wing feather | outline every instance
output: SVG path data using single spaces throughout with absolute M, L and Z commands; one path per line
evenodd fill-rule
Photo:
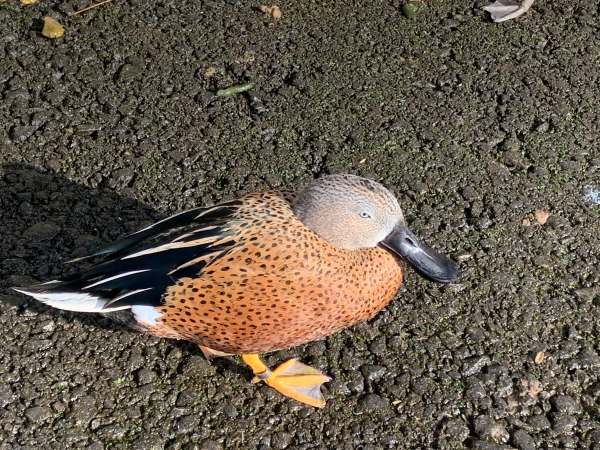
M 179 278 L 198 276 L 207 265 L 228 252 L 237 244 L 235 226 L 236 213 L 242 204 L 238 200 L 207 208 L 197 208 L 174 215 L 129 235 L 90 256 L 78 259 L 101 258 L 99 263 L 87 270 L 58 281 L 25 288 L 18 288 L 20 292 L 30 295 L 43 302 L 69 310 L 69 295 L 73 298 L 73 308 L 79 311 L 85 310 L 83 303 L 89 299 L 90 311 L 102 312 L 126 308 L 136 305 L 157 306 L 161 304 L 163 292 Z

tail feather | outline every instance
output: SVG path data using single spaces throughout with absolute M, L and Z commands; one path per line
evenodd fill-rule
M 39 301 L 52 307 L 69 311 L 84 312 L 101 312 L 105 313 L 129 308 L 131 306 L 110 307 L 106 308 L 108 300 L 100 296 L 88 293 L 63 291 L 55 288 L 56 282 L 51 284 L 46 283 L 29 287 L 14 287 L 12 289 L 20 293 L 30 296 Z

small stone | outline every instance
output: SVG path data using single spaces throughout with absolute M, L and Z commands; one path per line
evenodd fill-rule
M 130 81 L 134 79 L 139 75 L 140 75 L 142 71 L 142 67 L 127 63 L 125 64 L 119 69 L 118 76 L 119 81 L 125 82 Z
M 594 444 L 600 444 L 600 430 L 594 430 L 590 435 L 590 442 Z
M 551 215 L 551 213 L 541 209 L 535 209 L 534 214 L 535 218 L 538 224 L 543 225 L 547 222 L 548 219 Z
M 486 397 L 486 392 L 484 387 L 482 383 L 478 381 L 471 383 L 466 393 L 467 398 L 471 401 L 475 403 L 482 399 Z
M 364 377 L 369 381 L 374 381 L 384 376 L 386 372 L 386 368 L 382 366 L 366 364 L 361 367 L 361 371 Z
M 551 403 L 555 410 L 563 414 L 576 414 L 581 412 L 581 406 L 578 401 L 573 398 L 569 396 L 563 395 L 558 395 L 551 398 Z
M 389 401 L 376 394 L 367 394 L 358 401 L 358 412 L 365 413 L 383 409 L 387 408 L 389 405 Z
M 33 407 L 26 410 L 25 414 L 28 419 L 33 422 L 42 422 L 52 417 L 52 410 L 48 407 Z
M 566 415 L 562 416 L 559 415 L 554 418 L 553 423 L 552 429 L 558 434 L 570 434 L 573 432 L 573 428 L 576 426 L 577 422 L 576 418 L 570 415 Z
M 509 446 L 493 443 L 488 441 L 480 440 L 475 440 L 470 448 L 474 450 L 512 450 L 513 448 Z
M 52 332 L 55 330 L 56 326 L 54 321 L 49 321 L 47 324 L 42 327 L 42 330 L 46 332 Z
M 469 202 L 477 199 L 477 194 L 475 190 L 472 186 L 467 186 L 462 189 L 461 193 L 464 199 Z
M 541 351 L 539 352 L 537 352 L 534 358 L 534 362 L 537 364 L 542 364 L 545 360 L 545 352 Z
M 454 442 L 462 443 L 470 436 L 470 431 L 467 425 L 463 420 L 459 419 L 453 419 L 448 421 L 444 428 L 444 434 L 450 439 Z
M 355 371 L 350 374 L 348 382 L 347 381 L 346 386 L 349 390 L 351 392 L 355 394 L 361 394 L 364 390 L 364 378 L 360 372 Z
M 600 286 L 593 286 L 595 287 L 581 288 L 575 290 L 575 295 L 580 299 L 586 301 L 592 301 L 595 297 L 600 295 Z
M 50 240 L 56 236 L 60 232 L 61 228 L 56 224 L 52 222 L 48 221 L 49 222 L 42 222 L 35 224 L 27 229 L 24 233 L 24 237 L 32 241 L 45 241 Z
M 120 187 L 125 187 L 129 186 L 135 175 L 135 171 L 131 168 L 124 168 L 116 171 L 112 173 L 111 179 L 109 180 L 109 184 L 111 188 Z
M 413 19 L 419 12 L 422 8 L 422 4 L 420 2 L 412 1 L 407 1 L 409 2 L 403 4 L 401 8 L 404 16 L 409 19 Z
M 291 442 L 293 437 L 290 433 L 284 432 L 278 432 L 271 436 L 271 447 L 275 449 L 287 449 Z
M 516 430 L 512 437 L 512 442 L 518 449 L 523 450 L 534 450 L 536 447 L 534 439 L 526 432 L 522 430 Z
M 221 444 L 220 444 L 216 441 L 209 439 L 205 439 L 207 440 L 204 440 L 200 443 L 199 448 L 201 450 L 222 450 L 223 448 Z
M 584 349 L 574 358 L 569 361 L 569 368 L 573 370 L 580 369 L 588 369 L 600 367 L 600 358 L 596 352 L 590 349 Z
M 277 20 L 281 19 L 282 15 L 281 9 L 276 5 L 271 6 L 265 5 L 261 5 L 257 8 L 266 15 L 270 15 L 273 19 Z
M 235 406 L 230 403 L 226 403 L 223 407 L 222 411 L 224 415 L 228 418 L 232 419 L 237 417 L 238 416 L 238 412 Z
M 46 15 L 43 19 L 43 26 L 41 34 L 45 37 L 52 39 L 60 38 L 64 35 L 65 31 L 63 26 L 55 19 Z
M 490 358 L 486 354 L 481 356 L 476 356 L 467 358 L 463 364 L 462 372 L 464 376 L 469 376 L 474 375 L 478 373 L 487 365 L 491 362 Z
M 136 377 L 137 375 L 137 382 L 141 385 L 147 384 L 153 382 L 157 376 L 157 375 L 154 371 L 147 369 L 142 369 L 137 372 Z
M 12 139 L 17 142 L 23 142 L 29 138 L 35 132 L 35 128 L 30 126 L 14 126 L 12 129 L 10 134 Z
M 548 419 L 545 415 L 537 415 L 529 418 L 527 422 L 531 426 L 533 430 L 539 432 L 539 431 L 543 431 L 549 429 L 551 425 Z
M 508 432 L 503 424 L 495 421 L 491 416 L 480 416 L 475 419 L 474 428 L 476 433 L 479 437 L 499 443 L 506 443 L 510 437 Z
M 387 349 L 386 344 L 386 340 L 385 336 L 381 336 L 373 341 L 369 346 L 369 348 L 370 352 L 376 355 L 382 355 L 386 353 Z
M 11 387 L 6 384 L 0 384 L 0 408 L 4 408 L 15 401 L 16 397 L 12 391 Z
M 178 434 L 188 434 L 193 432 L 197 429 L 198 425 L 197 417 L 193 416 L 185 416 L 178 419 L 176 423 L 176 429 Z

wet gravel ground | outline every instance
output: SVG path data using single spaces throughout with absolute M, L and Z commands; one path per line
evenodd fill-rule
M 286 1 L 278 3 L 284 16 L 277 22 L 255 10 L 251 1 L 119 0 L 72 18 L 67 13 L 88 4 L 83 1 L 46 1 L 26 8 L 11 0 L 0 4 L 0 336 L 0 449 L 285 449 L 473 448 L 478 449 L 600 449 L 600 208 L 593 193 L 600 188 L 599 112 L 600 90 L 600 26 L 597 2 L 586 0 L 540 0 L 525 18 L 501 25 L 490 23 L 477 0 L 434 0 L 415 21 L 401 18 L 399 1 Z M 97 317 L 50 310 L 6 289 L 10 286 L 51 279 L 74 269 L 64 263 L 147 223 L 192 205 L 209 204 L 257 189 L 295 187 L 311 177 L 341 171 L 375 177 L 396 191 L 414 231 L 461 262 L 460 282 L 441 288 L 410 274 L 396 301 L 370 321 L 313 344 L 268 356 L 271 365 L 293 354 L 333 376 L 324 411 L 300 406 L 263 387 L 250 385 L 250 372 L 233 358 L 209 364 L 193 345 L 138 335 Z M 51 41 L 39 36 L 40 18 L 49 14 L 66 26 L 65 38 Z M 245 82 L 256 83 L 252 92 L 231 97 L 214 97 L 214 90 Z M 542 227 L 532 214 L 537 208 L 553 214 Z

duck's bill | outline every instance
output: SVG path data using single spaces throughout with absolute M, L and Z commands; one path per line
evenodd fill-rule
M 442 283 L 450 283 L 456 280 L 458 276 L 458 270 L 455 262 L 439 253 L 424 243 L 417 239 L 415 235 L 403 225 L 398 225 L 381 243 L 382 247 L 396 255 L 408 263 L 421 276 L 431 281 Z

